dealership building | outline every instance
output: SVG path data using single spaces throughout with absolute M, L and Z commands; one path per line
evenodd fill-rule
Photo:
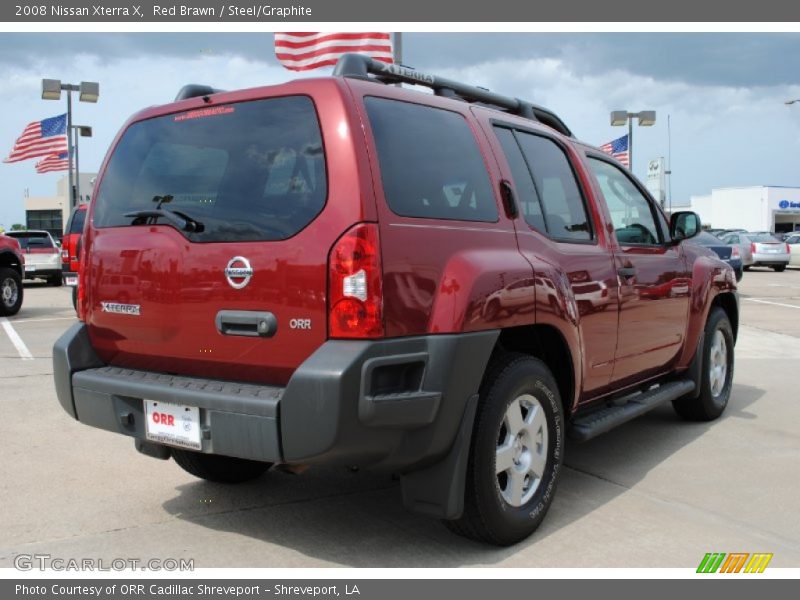
M 710 195 L 691 196 L 689 208 L 700 215 L 703 225 L 712 228 L 732 229 L 739 228 L 751 231 L 762 231 L 783 232 L 800 230 L 800 187 L 766 186 L 713 188 Z
M 68 177 L 65 175 L 59 179 L 56 185 L 55 195 L 49 196 L 32 196 L 26 193 L 23 199 L 25 211 L 25 225 L 28 229 L 47 230 L 57 239 L 61 239 L 64 227 L 67 223 L 71 210 L 68 194 Z M 90 198 L 96 173 L 80 173 L 80 190 L 81 202 L 87 202 Z

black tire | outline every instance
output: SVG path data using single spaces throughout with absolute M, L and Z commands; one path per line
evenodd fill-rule
M 18 313 L 21 307 L 23 300 L 23 289 L 22 280 L 20 276 L 14 269 L 6 267 L 0 267 L 0 316 L 11 316 Z
M 673 401 L 673 406 L 678 415 L 687 420 L 698 421 L 710 421 L 719 417 L 724 411 L 728 403 L 732 387 L 734 367 L 734 340 L 732 327 L 725 311 L 718 307 L 714 307 L 711 312 L 706 323 L 703 350 L 701 378 L 701 388 L 699 398 L 686 397 Z M 714 345 L 714 337 L 719 332 L 725 341 L 726 367 L 723 386 L 715 394 L 712 387 L 711 374 L 710 370 Z
M 735 275 L 737 283 L 738 282 L 740 282 L 743 276 L 743 270 L 741 269 L 737 269 L 739 270 L 735 270 Z
M 781 272 L 785 271 L 786 267 L 785 263 L 781 265 L 774 265 L 772 268 L 777 272 Z
M 72 302 L 73 309 L 77 312 L 77 286 L 73 286 L 71 294 Z
M 186 450 L 172 449 L 172 457 L 179 466 L 189 473 L 199 478 L 220 483 L 240 483 L 258 478 L 271 467 L 271 463 L 267 463 L 226 456 L 207 454 Z
M 54 287 L 61 287 L 63 284 L 63 278 L 62 274 L 58 274 L 48 278 L 47 281 L 48 285 Z
M 746 271 L 750 271 L 751 267 L 750 265 L 745 265 L 747 266 L 743 266 L 743 270 Z
M 493 362 L 481 388 L 467 470 L 464 513 L 459 519 L 446 522 L 447 526 L 457 534 L 482 542 L 503 546 L 511 545 L 528 537 L 542 522 L 553 498 L 563 462 L 565 436 L 563 411 L 557 385 L 548 368 L 540 360 L 521 354 L 505 354 Z M 543 443 L 544 435 L 536 436 L 540 457 L 545 456 L 544 466 L 535 489 L 528 471 L 523 479 L 526 485 L 521 488 L 520 504 L 516 507 L 503 496 L 510 493 L 512 469 L 523 472 L 516 458 L 524 459 L 524 455 L 517 455 L 509 469 L 496 474 L 497 452 L 501 445 L 517 448 L 513 442 L 517 440 L 506 424 L 506 414 L 514 402 L 526 395 L 534 398 L 538 405 L 533 413 L 523 407 L 519 414 L 524 418 L 533 418 L 541 408 L 543 420 L 539 421 L 542 434 L 546 427 L 547 443 Z M 533 451 L 522 442 L 518 451 L 532 457 Z

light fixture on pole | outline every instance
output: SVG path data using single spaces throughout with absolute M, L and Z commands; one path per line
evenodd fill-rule
M 624 110 L 619 110 L 610 112 L 610 122 L 612 126 L 621 126 L 628 125 L 628 141 L 629 169 L 633 171 L 633 132 L 632 119 L 637 118 L 639 126 L 651 126 L 655 124 L 656 118 L 656 112 L 651 110 L 636 112 L 631 112 Z
M 60 100 L 62 91 L 67 91 L 67 121 L 68 155 L 68 179 L 70 208 L 75 208 L 78 190 L 76 190 L 73 181 L 73 140 L 72 107 L 71 92 L 79 92 L 79 101 L 97 103 L 99 96 L 99 82 L 82 82 L 78 84 L 67 84 L 55 79 L 42 79 L 42 100 Z M 75 179 L 80 179 L 78 172 Z M 79 133 L 84 136 L 83 130 Z

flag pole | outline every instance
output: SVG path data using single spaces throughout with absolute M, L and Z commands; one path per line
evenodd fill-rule
M 76 205 L 73 186 L 73 153 L 72 130 L 72 113 L 71 90 L 67 88 L 67 130 L 68 152 L 68 196 L 70 209 L 73 209 Z
M 395 64 L 402 64 L 403 57 L 402 32 L 394 32 L 393 37 L 394 37 L 393 44 L 393 60 Z

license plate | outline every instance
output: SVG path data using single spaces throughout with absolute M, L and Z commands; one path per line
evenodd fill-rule
M 64 280 L 65 285 L 75 287 L 78 285 L 78 277 L 76 276 L 66 276 Z
M 769 253 L 778 253 L 781 251 L 778 249 L 767 249 L 766 252 Z
M 35 272 L 36 270 L 36 266 L 34 265 L 25 265 L 25 272 Z
M 152 441 L 197 450 L 201 450 L 201 437 L 199 411 L 198 407 L 191 407 L 158 401 L 145 400 L 146 432 L 146 438 Z

